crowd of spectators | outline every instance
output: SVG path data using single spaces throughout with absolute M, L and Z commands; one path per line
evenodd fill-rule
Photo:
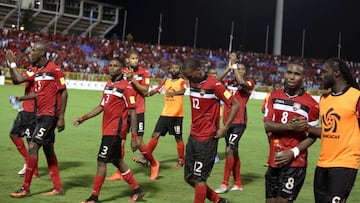
M 195 49 L 186 46 L 156 45 L 151 44 L 113 39 L 107 39 L 95 37 L 89 38 L 85 38 L 78 36 L 64 35 L 58 34 L 56 35 L 44 33 L 20 31 L 16 31 L 5 29 L 0 29 L 0 69 L 7 66 L 5 59 L 5 50 L 10 49 L 17 54 L 18 60 L 18 66 L 26 66 L 29 62 L 26 56 L 32 44 L 37 41 L 42 41 L 48 44 L 50 48 L 48 55 L 49 59 L 53 60 L 63 68 L 65 72 L 79 72 L 87 74 L 107 74 L 108 71 L 107 60 L 113 57 L 119 57 L 124 58 L 128 50 L 135 49 L 140 53 L 140 65 L 148 69 L 152 77 L 162 78 L 168 75 L 167 68 L 172 61 L 180 61 L 189 56 L 196 56 L 201 60 L 205 67 L 214 66 L 220 73 L 226 66 L 229 53 L 228 50 L 220 49 L 215 50 L 199 48 Z M 250 78 L 254 79 L 258 85 L 271 85 L 274 83 L 282 82 L 283 75 L 287 62 L 295 60 L 304 64 L 308 69 L 308 74 L 306 88 L 311 89 L 319 89 L 321 67 L 325 59 L 306 58 L 286 56 L 276 56 L 267 54 L 250 52 L 238 52 L 240 62 L 244 64 L 248 69 L 247 73 Z M 360 72 L 360 63 L 348 62 L 354 71 L 354 76 L 359 82 Z

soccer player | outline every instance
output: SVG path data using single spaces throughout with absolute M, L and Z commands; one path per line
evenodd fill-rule
M 192 119 L 190 134 L 186 147 L 184 174 L 185 181 L 195 189 L 194 203 L 204 203 L 206 198 L 216 203 L 225 203 L 230 202 L 226 199 L 221 197 L 205 183 L 209 177 L 214 164 L 214 160 L 217 152 L 218 139 L 224 137 L 236 115 L 239 108 L 239 104 L 229 91 L 217 80 L 213 77 L 208 77 L 202 68 L 198 59 L 192 58 L 187 58 L 184 62 L 182 69 L 182 73 L 190 82 L 190 95 Z M 225 105 L 231 105 L 231 110 L 227 121 L 222 128 L 219 128 L 219 120 L 220 100 L 223 100 Z
M 229 189 L 229 180 L 232 172 L 234 179 L 234 183 L 230 190 L 231 191 L 243 191 L 243 186 L 241 180 L 240 172 L 241 162 L 239 154 L 239 141 L 243 134 L 246 129 L 247 121 L 247 114 L 246 105 L 250 97 L 251 92 L 254 88 L 254 82 L 251 80 L 246 80 L 245 78 L 246 70 L 244 65 L 235 62 L 231 64 L 232 60 L 230 60 L 228 67 L 220 74 L 218 75 L 217 79 L 221 81 L 227 89 L 239 103 L 240 105 L 239 111 L 237 113 L 235 118 L 232 122 L 230 127 L 226 134 L 225 141 L 226 139 L 226 146 L 225 150 L 226 158 L 224 168 L 224 174 L 222 183 L 219 188 L 214 191 L 220 193 L 226 193 Z M 225 104 L 224 109 L 223 123 L 225 124 L 231 111 L 231 107 Z M 222 79 L 231 71 L 234 75 L 234 79 Z M 236 53 L 232 51 L 231 56 L 234 55 L 236 60 Z
M 321 127 L 310 127 L 309 131 L 311 134 L 321 138 L 321 150 L 315 171 L 314 184 L 314 194 L 316 203 L 331 202 L 346 202 L 356 179 L 359 166 L 360 156 L 360 88 L 353 77 L 350 69 L 346 62 L 339 58 L 331 58 L 325 61 L 321 76 L 325 90 L 329 88 L 330 92 L 322 95 L 319 102 L 320 110 Z M 300 150 L 312 143 L 313 137 L 310 137 L 298 146 Z M 305 141 L 310 140 L 308 145 Z M 281 163 L 286 159 L 278 161 Z
M 25 146 L 22 138 L 26 135 L 27 142 L 29 143 L 32 133 L 35 128 L 36 122 L 36 112 L 35 99 L 23 100 L 24 97 L 16 97 L 17 101 L 22 101 L 23 110 L 18 113 L 14 121 L 13 126 L 10 132 L 10 137 L 12 141 L 15 145 L 17 149 L 24 158 L 25 162 L 24 167 L 17 173 L 20 175 L 24 175 L 26 170 L 26 161 L 28 158 L 28 152 Z M 24 74 L 19 74 L 18 69 L 14 66 L 16 59 L 15 55 L 10 49 L 6 54 L 6 58 L 10 71 L 11 78 L 14 84 L 18 84 L 25 83 L 25 96 L 35 93 L 34 79 L 37 68 L 35 67 L 29 66 Z M 36 164 L 35 170 L 33 176 L 38 178 L 38 168 Z
M 148 72 L 145 68 L 139 66 L 139 54 L 134 50 L 130 50 L 127 54 L 126 61 L 129 67 L 124 68 L 123 73 L 124 71 L 124 77 L 131 83 L 134 88 L 136 92 L 136 104 L 137 126 L 137 138 L 138 148 L 143 155 L 146 156 L 146 148 L 143 139 L 145 127 L 145 97 L 148 93 L 150 82 L 150 76 Z M 121 172 L 117 170 L 114 174 L 105 180 L 122 180 Z M 158 171 L 160 166 L 158 162 L 154 162 L 151 166 L 154 172 Z M 145 164 L 147 162 L 145 158 L 139 158 L 135 157 L 132 159 L 136 162 L 139 162 Z
M 180 64 L 175 63 L 170 66 L 169 71 L 171 78 L 168 78 L 161 83 L 157 88 L 149 92 L 148 97 L 163 91 L 164 93 L 164 106 L 161 114 L 157 122 L 151 138 L 147 146 L 146 145 L 147 151 L 146 149 L 147 154 L 152 154 L 157 145 L 160 136 L 165 136 L 168 131 L 170 135 L 174 135 L 177 145 L 178 161 L 174 167 L 177 168 L 183 167 L 184 163 L 184 144 L 182 136 L 182 126 L 184 113 L 183 100 L 184 94 L 187 88 L 187 83 L 184 79 L 180 77 Z M 152 166 L 153 159 L 152 160 L 148 160 Z
M 29 157 L 27 161 L 27 166 L 22 187 L 18 190 L 9 194 L 11 197 L 18 198 L 28 196 L 30 195 L 30 186 L 32 178 L 38 159 L 38 151 L 42 146 L 46 157 L 49 171 L 53 185 L 53 190 L 42 194 L 45 195 L 63 195 L 64 191 L 60 180 L 57 157 L 54 150 L 55 134 L 55 128 L 57 128 L 59 133 L 65 129 L 65 122 L 64 118 L 68 96 L 63 73 L 60 67 L 52 62 L 47 60 L 46 55 L 48 48 L 43 42 L 37 42 L 31 47 L 31 51 L 29 54 L 29 60 L 33 67 L 39 68 L 34 77 L 36 97 L 37 117 L 37 123 L 34 131 L 32 134 L 29 149 Z M 16 68 L 15 62 L 11 62 L 13 67 Z
M 76 127 L 88 119 L 92 118 L 103 112 L 102 131 L 102 141 L 99 150 L 97 161 L 97 171 L 94 179 L 92 195 L 81 203 L 99 203 L 98 197 L 106 175 L 106 167 L 107 163 L 112 163 L 122 174 L 123 179 L 131 186 L 132 191 L 132 196 L 129 202 L 135 202 L 141 199 L 145 194 L 136 181 L 132 172 L 123 160 L 122 149 L 122 139 L 126 138 L 127 130 L 127 121 L 128 115 L 130 115 L 131 121 L 132 136 L 131 145 L 132 150 L 136 150 L 137 145 L 136 134 L 135 92 L 131 84 L 123 78 L 122 69 L 124 64 L 121 59 L 115 58 L 110 61 L 109 68 L 109 73 L 112 79 L 106 83 L 100 104 L 88 113 L 74 120 L 73 123 Z
M 300 150 L 297 146 L 301 141 L 306 139 L 309 124 L 314 126 L 318 124 L 319 107 L 317 102 L 311 96 L 305 92 L 303 85 L 305 78 L 305 68 L 301 65 L 297 63 L 288 63 L 285 75 L 285 88 L 274 91 L 270 94 L 264 116 L 264 122 L 265 130 L 270 133 L 269 166 L 265 175 L 266 199 L 266 203 L 282 203 L 295 201 L 302 187 L 306 175 L 307 159 L 307 149 Z M 286 150 L 292 152 L 293 159 L 289 161 L 281 163 L 276 162 L 275 159 L 281 158 L 282 153 Z

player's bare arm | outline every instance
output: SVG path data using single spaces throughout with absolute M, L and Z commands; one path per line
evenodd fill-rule
M 65 119 L 64 119 L 66 107 L 67 106 L 67 102 L 68 94 L 66 89 L 63 89 L 61 93 L 61 103 L 59 119 L 58 118 L 57 126 L 58 132 L 60 132 L 64 130 L 65 128 Z
M 37 93 L 33 92 L 27 95 L 21 96 L 16 97 L 17 100 L 20 101 L 28 100 L 35 99 L 37 95 Z
M 232 100 L 232 101 L 230 113 L 227 121 L 222 128 L 219 129 L 216 134 L 215 138 L 221 138 L 225 136 L 232 123 L 232 122 L 235 118 L 238 111 L 239 110 L 240 106 L 239 102 L 235 99 Z
M 6 58 L 7 63 L 10 68 L 10 74 L 12 81 L 15 84 L 19 84 L 28 81 L 28 79 L 20 73 L 17 67 L 16 62 L 16 57 L 14 53 L 10 50 L 9 49 L 6 53 L 5 60 Z
M 86 120 L 87 120 L 96 116 L 102 112 L 103 112 L 103 107 L 99 106 L 96 106 L 94 109 L 89 112 L 90 113 L 85 114 L 81 117 L 76 118 L 73 122 L 73 125 L 77 127 L 78 126 Z
M 297 157 L 301 152 L 305 150 L 313 144 L 316 140 L 317 139 L 311 136 L 309 136 L 300 142 L 296 148 L 297 148 L 298 152 L 296 152 L 298 154 L 295 154 L 295 152 L 294 148 L 290 150 L 288 150 L 282 151 L 282 153 L 275 157 L 275 163 L 278 165 L 285 165 L 291 163 L 291 161 Z
M 130 146 L 133 152 L 134 152 L 139 148 L 137 140 L 137 118 L 135 109 L 129 109 L 130 121 L 132 133 L 131 138 Z
M 264 126 L 266 131 L 273 132 L 289 131 L 290 130 L 299 132 L 308 130 L 309 126 L 306 119 L 303 117 L 293 117 L 291 121 L 287 123 L 283 124 L 284 123 L 277 123 L 272 121 L 268 121 L 264 122 Z

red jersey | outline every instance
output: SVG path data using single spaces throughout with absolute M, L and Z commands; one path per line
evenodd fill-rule
M 264 121 L 274 121 L 272 122 L 287 124 L 285 123 L 291 122 L 292 117 L 297 116 L 297 117 L 301 116 L 306 118 L 310 126 L 318 126 L 319 107 L 318 103 L 308 94 L 304 91 L 300 94 L 296 96 L 290 96 L 285 93 L 284 89 L 281 89 L 271 92 L 268 101 L 266 111 L 264 117 Z M 289 131 L 283 131 L 281 132 L 271 132 L 270 140 L 270 144 L 269 165 L 272 167 L 280 167 L 275 164 L 274 159 L 274 140 L 279 138 L 279 142 L 282 147 L 282 151 L 285 150 L 289 150 L 297 146 L 300 142 L 306 138 L 307 134 L 305 131 L 301 132 Z M 305 150 L 295 159 L 294 159 L 290 165 L 292 167 L 303 167 L 307 166 L 307 150 Z
M 37 71 L 37 68 L 35 67 L 30 66 L 27 70 L 23 75 L 27 78 L 28 81 L 25 84 L 25 91 L 24 95 L 27 95 L 32 93 L 35 92 L 35 85 L 34 81 L 35 75 Z M 24 100 L 22 105 L 25 112 L 35 112 L 36 107 L 35 106 L 35 99 L 30 99 L 32 100 Z
M 123 79 L 115 82 L 108 81 L 104 89 L 102 99 L 99 105 L 103 107 L 102 133 L 103 136 L 115 136 L 120 135 L 122 139 L 126 139 L 127 129 L 127 125 L 128 109 L 135 108 L 135 97 L 136 93 L 131 84 Z
M 150 86 L 150 75 L 147 70 L 147 69 L 140 67 L 139 67 L 135 70 L 134 68 L 134 78 L 140 85 L 147 86 L 147 87 Z M 145 112 L 145 98 L 134 86 L 134 88 L 136 92 L 136 114 L 140 114 Z M 129 68 L 125 68 L 122 72 L 126 72 L 128 69 Z
M 202 82 L 198 83 L 190 83 L 190 95 L 192 118 L 191 129 L 190 133 L 196 140 L 201 141 L 205 141 L 213 139 L 219 126 L 218 127 L 220 116 L 220 100 L 224 101 L 225 105 L 231 105 L 233 97 L 232 95 L 225 87 L 221 82 L 210 76 L 206 76 L 206 77 Z
M 49 61 L 45 66 L 38 70 L 38 71 L 35 75 L 35 91 L 37 94 L 36 100 L 37 104 L 37 115 L 40 116 L 45 115 L 59 117 L 60 113 L 61 99 L 61 94 L 60 90 L 66 89 L 65 81 L 63 73 L 60 67 L 53 62 Z
M 244 87 L 240 85 L 234 80 L 223 80 L 223 82 L 227 89 L 231 92 L 235 99 L 239 102 L 240 106 L 239 110 L 237 114 L 232 123 L 233 125 L 242 124 L 247 124 L 247 114 L 246 105 L 250 97 L 251 93 L 251 92 L 254 88 L 254 82 L 249 80 L 245 80 L 248 85 L 248 91 L 244 90 Z M 229 115 L 230 115 L 231 107 L 230 105 L 224 105 L 224 110 L 223 123 L 225 124 L 228 119 Z

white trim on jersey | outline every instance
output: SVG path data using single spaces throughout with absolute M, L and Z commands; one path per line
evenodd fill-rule
M 319 120 L 314 120 L 316 121 L 311 121 L 307 123 L 311 126 L 317 127 L 319 124 Z
M 202 94 L 199 92 L 192 92 L 191 90 L 190 95 L 190 96 L 197 97 L 197 98 L 210 99 L 218 99 L 218 97 L 214 94 Z
M 40 75 L 42 76 L 38 76 L 33 79 L 36 81 L 41 81 L 50 80 L 54 81 L 56 79 L 52 76 L 49 76 L 45 75 L 47 76 Z
M 236 91 L 239 90 L 237 86 L 236 87 L 232 86 L 226 86 L 226 88 L 232 91 Z
M 113 95 L 120 98 L 124 98 L 123 99 L 125 102 L 127 108 L 128 106 L 128 104 L 124 95 L 124 94 L 117 91 L 109 90 L 104 90 L 104 94 Z
M 308 113 L 302 109 L 297 109 L 295 112 L 295 108 L 294 110 L 293 106 L 286 105 L 282 104 L 274 104 L 273 106 L 274 110 L 279 110 L 291 112 L 302 115 L 303 116 L 308 120 L 309 119 L 308 117 Z

